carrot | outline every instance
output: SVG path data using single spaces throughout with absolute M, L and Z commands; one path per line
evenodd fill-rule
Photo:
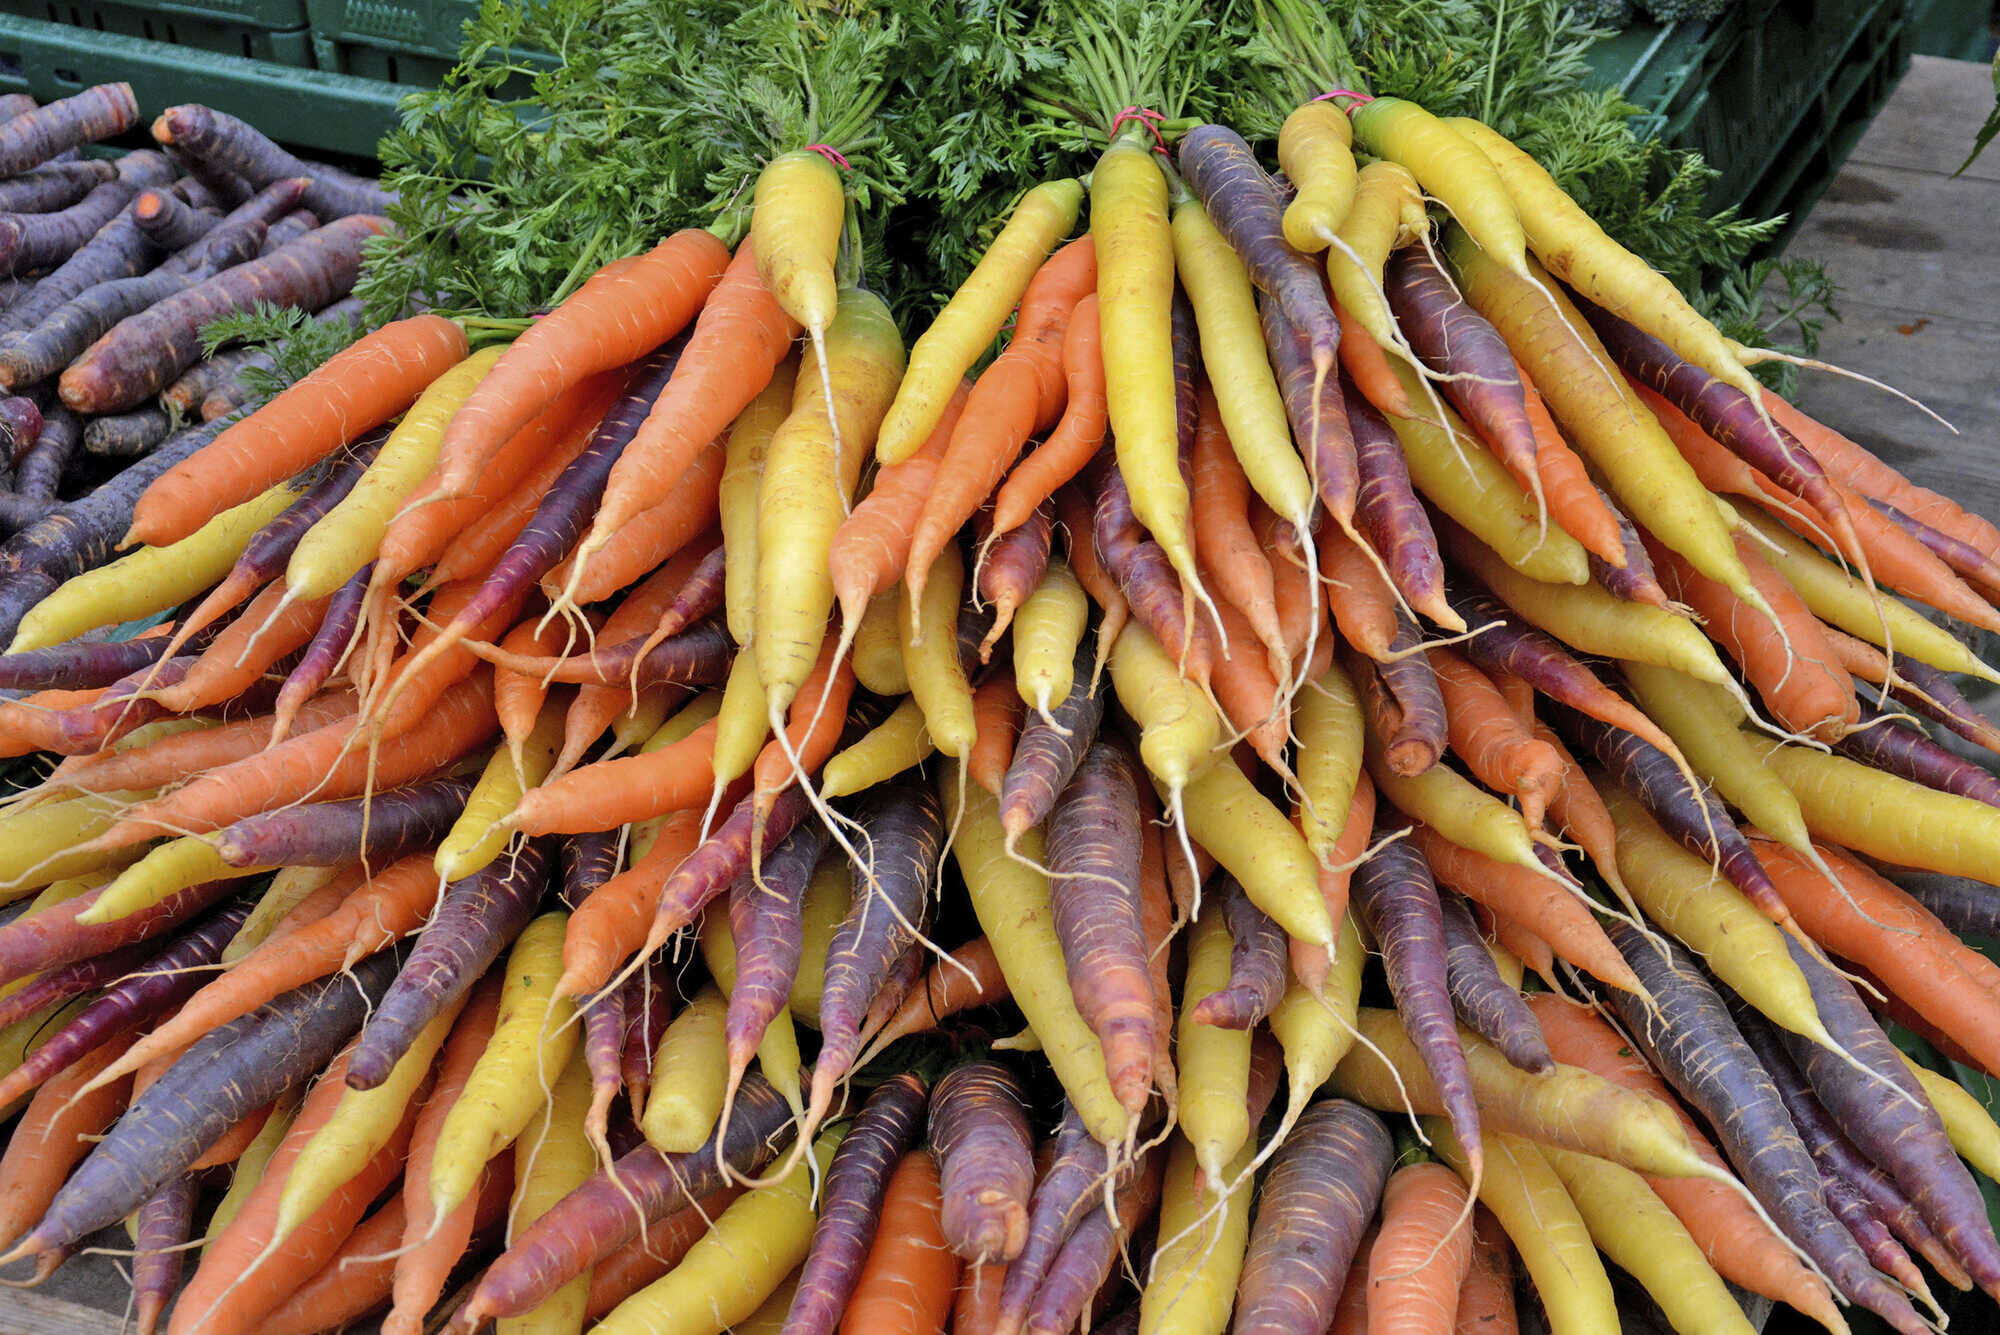
M 1521 802 L 1522 820 L 1532 829 L 1540 829 L 1544 814 L 1560 786 L 1564 767 L 1563 757 L 1535 736 L 1528 725 L 1517 720 L 1490 679 L 1450 649 L 1432 649 L 1427 654 L 1442 693 L 1453 749 L 1485 786 L 1517 796 Z
M 1432 525 L 1415 494 L 1406 456 L 1420 453 L 1415 441 L 1407 448 L 1382 414 L 1360 394 L 1348 394 L 1348 417 L 1352 428 L 1360 487 L 1357 494 L 1356 519 L 1370 546 L 1380 553 L 1389 577 L 1408 604 L 1437 620 L 1440 607 L 1448 615 L 1442 623 L 1457 631 L 1456 616 L 1443 605 L 1443 570 Z
M 2000 780 L 1990 771 L 1945 749 L 1919 729 L 1891 719 L 1873 706 L 1862 705 L 1863 726 L 1847 734 L 1837 746 L 1843 754 L 1895 776 L 1940 791 L 1975 800 L 1989 806 L 2000 806 Z
M 1100 306 L 1095 291 L 1084 295 L 1073 308 L 1063 337 L 1062 364 L 1065 377 L 1065 405 L 1062 418 L 1044 440 L 1017 465 L 1001 485 L 994 499 L 994 530 L 999 533 L 1011 532 L 1064 484 L 1080 472 L 1102 444 L 1108 425 L 1107 390 L 1101 344 Z
M 1378 661 L 1386 661 L 1392 653 L 1391 645 L 1399 626 L 1396 595 L 1361 545 L 1334 526 L 1322 526 L 1318 538 L 1318 551 L 1327 582 L 1326 592 L 1335 625 L 1344 639 L 1359 652 Z
M 1344 1281 L 1357 1256 L 1364 1229 L 1381 1199 L 1394 1154 L 1386 1128 L 1375 1114 L 1346 1100 L 1327 1098 L 1310 1106 L 1279 1150 L 1265 1183 L 1252 1226 L 1236 1297 L 1236 1325 L 1247 1333 L 1325 1328 L 1332 1317 Z
M 1766 763 L 1797 797 L 1809 828 L 1821 839 L 1836 839 L 1864 854 L 1902 865 L 1978 879 L 1989 876 L 1996 850 L 2000 850 L 2000 811 L 1972 799 L 1930 789 L 1842 758 L 1787 745 L 1771 752 Z
M 1289 661 L 1278 622 L 1271 562 L 1260 549 L 1249 522 L 1250 483 L 1236 457 L 1210 389 L 1205 384 L 1198 390 L 1198 414 L 1194 457 L 1193 520 L 1200 560 L 1216 581 L 1217 590 L 1239 609 L 1274 660 Z
M 1107 1286 L 1113 1267 L 1133 1235 L 1148 1222 L 1159 1200 L 1164 1157 L 1155 1146 L 1142 1152 L 1136 1163 L 1128 1162 L 1113 1176 L 1114 1194 L 1110 1208 L 1093 1210 L 1078 1223 L 1055 1256 L 1026 1313 L 1023 1327 L 1032 1335 L 1053 1335 L 1076 1327 L 1080 1319 L 1092 1320 L 1094 1329 L 1121 1329 L 1128 1335 L 1137 1333 L 1139 1312 L 1128 1306 L 1122 1316 L 1095 1325 L 1111 1291 Z
M 1183 816 L 1189 836 L 1235 876 L 1252 902 L 1288 933 L 1307 944 L 1331 947 L 1334 937 L 1333 923 L 1318 887 L 1315 861 L 1298 830 L 1233 764 L 1217 762 L 1186 785 Z M 1150 764 L 1158 787 L 1170 792 L 1173 785 Z
M 908 564 L 916 527 L 970 396 L 971 384 L 961 381 L 920 450 L 898 463 L 886 465 L 877 472 L 866 496 L 858 502 L 835 533 L 827 559 L 843 621 L 843 634 L 857 635 L 871 600 L 891 589 Z M 748 642 L 749 627 L 739 628 L 733 619 L 730 631 L 741 642 Z
M 1684 950 L 1664 939 L 1648 941 L 1624 925 L 1613 924 L 1612 936 L 1647 988 L 1654 1011 L 1650 1015 L 1623 993 L 1612 997 L 1634 1046 L 1710 1123 L 1737 1170 L 1780 1227 L 1844 1295 L 1911 1335 L 1925 1328 L 1907 1302 L 1880 1277 L 1827 1206 L 1818 1171 L 1802 1145 L 1772 1083 L 1731 1022 L 1725 1006 Z
M 1016 614 L 1038 590 L 1047 572 L 1053 535 L 1053 507 L 1046 503 L 1035 510 L 1023 524 L 1001 535 L 991 529 L 991 509 L 981 508 L 975 532 L 981 543 L 974 577 L 979 599 L 994 608 L 995 617 L 979 646 L 981 662 L 990 662 L 993 648 L 1010 627 Z
M 998 796 L 1012 760 L 1025 706 L 1016 688 L 1011 672 L 1002 668 L 982 682 L 973 692 L 976 739 L 966 760 L 970 777 L 994 796 Z
M 1551 1068 L 1553 1060 L 1534 1020 L 1519 992 L 1520 966 L 1514 963 L 1510 982 L 1481 933 L 1465 898 L 1449 891 L 1440 894 L 1446 952 L 1447 980 L 1454 1011 L 1462 1023 L 1500 1050 L 1515 1067 L 1538 1074 Z
M 43 1216 L 72 1170 L 89 1153 L 93 1140 L 122 1115 L 132 1091 L 130 1080 L 113 1080 L 91 1088 L 100 1072 L 125 1052 L 132 1038 L 116 1034 L 37 1090 L 13 1131 L 0 1164 L 0 1238 L 10 1242 L 21 1237 Z
M 1383 1193 L 1381 1230 L 1367 1257 L 1369 1327 L 1372 1335 L 1446 1330 L 1457 1310 L 1460 1292 L 1472 1260 L 1474 1234 L 1462 1224 L 1468 1195 L 1456 1173 L 1436 1163 L 1412 1163 L 1391 1174 Z
M 705 1234 L 715 1217 L 741 1194 L 742 1188 L 731 1186 L 720 1189 L 653 1223 L 644 1233 L 604 1257 L 589 1270 L 590 1284 L 585 1307 L 585 1320 L 595 1321 L 678 1264 L 689 1248 Z
M 1022 295 L 1015 332 L 1005 351 L 982 373 L 970 394 L 914 528 L 904 573 L 913 595 L 920 595 L 926 574 L 944 546 L 998 484 L 1031 433 L 1051 428 L 1060 417 L 1064 388 L 1060 355 L 1071 311 L 1097 281 L 1097 252 L 1090 235 L 1065 245 L 1043 265 Z
M 955 1013 L 993 1002 L 1009 994 L 1007 986 L 991 944 L 982 936 L 951 952 L 947 961 L 934 963 L 916 987 L 883 1022 L 863 1034 L 868 1056 L 903 1037 L 933 1029 Z
M 1160 1197 L 1157 1232 L 1162 1240 L 1140 1296 L 1140 1330 L 1147 1335 L 1167 1335 L 1171 1332 L 1203 1332 L 1224 1330 L 1243 1268 L 1250 1224 L 1250 1187 L 1245 1178 L 1255 1145 L 1245 1145 L 1220 1182 L 1209 1187 L 1191 1143 L 1176 1137 L 1169 1150 Z
M 338 798 L 360 793 L 370 781 L 369 748 L 354 746 L 355 726 L 351 717 L 207 772 L 175 792 L 132 808 L 125 818 L 100 837 L 112 848 L 165 831 L 209 832 L 250 816 L 311 797 Z M 449 686 L 421 729 L 388 740 L 373 757 L 372 780 L 377 787 L 392 787 L 447 766 L 490 737 L 495 729 L 490 674 L 481 672 Z
M 940 1222 L 940 1176 L 929 1155 L 913 1151 L 903 1156 L 888 1181 L 880 1212 L 880 1230 L 862 1265 L 840 1327 L 857 1335 L 876 1330 L 899 1329 L 918 1331 L 942 1329 L 951 1308 L 961 1264 L 948 1248 Z

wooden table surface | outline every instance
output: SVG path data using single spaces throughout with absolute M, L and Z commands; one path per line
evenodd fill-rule
M 1809 372 L 1801 386 L 1801 406 L 1886 458 L 1913 479 L 1987 515 L 2000 514 L 2000 271 L 1991 242 L 2000 232 L 2000 145 L 1962 177 L 1952 175 L 1994 98 L 1990 76 L 1983 65 L 1920 56 L 1790 245 L 1789 252 L 1822 260 L 1841 288 L 1839 321 L 1826 327 L 1820 354 L 1824 359 L 1891 382 L 1931 405 L 1960 428 L 1957 436 L 1877 390 Z M 129 1293 L 123 1262 L 104 1255 L 75 1258 L 37 1291 L 0 1290 L 0 1335 L 119 1335 Z M 122 1229 L 96 1239 L 107 1247 L 126 1245 Z

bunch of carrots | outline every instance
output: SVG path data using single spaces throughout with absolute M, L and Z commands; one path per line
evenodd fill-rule
M 1750 1330 L 1731 1283 L 1843 1333 L 1851 1304 L 1912 1335 L 1943 1320 L 1935 1282 L 2000 1296 L 2000 1251 L 1973 1173 L 2000 1178 L 2000 1129 L 1973 1095 L 1890 1042 L 1891 1020 L 1966 1066 L 2000 1074 L 2000 970 L 1960 937 L 2000 935 L 2000 780 L 1947 745 L 2000 749 L 1954 678 L 2000 679 L 1937 618 L 2000 629 L 2000 532 L 1762 388 L 1733 344 L 1491 128 L 1353 92 L 1297 107 L 1275 144 L 1283 184 L 1232 129 L 1110 113 L 1095 168 L 1027 192 L 964 285 L 913 344 L 843 259 L 839 156 L 800 150 L 771 160 L 748 211 L 605 266 L 508 342 L 480 323 L 420 313 L 373 330 L 252 414 L 173 437 L 144 485 L 114 481 L 0 544 L 5 742 L 62 758 L 0 816 L 0 1107 L 24 1109 L 0 1165 L 0 1236 L 38 1277 L 123 1220 L 140 1332 L 320 1332 L 386 1309 L 382 1330 L 644 1331 L 1288 1333 L 1513 1331 L 1517 1265 L 1556 1335 L 1619 1329 L 1607 1257 L 1686 1335 Z M 135 639 L 96 631 L 166 614 Z
M 139 105 L 129 84 L 99 85 L 41 107 L 24 93 L 0 96 L 0 397 L 0 525 L 9 534 L 45 517 L 84 483 L 150 454 L 183 419 L 210 420 L 243 406 L 251 387 L 245 371 L 269 357 L 247 346 L 205 356 L 203 328 L 221 317 L 279 309 L 319 312 L 327 322 L 356 321 L 360 305 L 348 299 L 366 242 L 387 228 L 381 211 L 393 200 L 378 184 L 292 155 L 237 118 L 196 104 L 170 108 L 152 128 L 159 147 L 132 151 L 115 160 L 79 157 L 80 148 L 123 135 L 140 124 Z M 127 485 L 142 487 L 148 475 L 142 469 Z

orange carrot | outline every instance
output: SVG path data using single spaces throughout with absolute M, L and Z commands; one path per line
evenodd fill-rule
M 7 757 L 28 755 L 36 751 L 53 749 L 59 742 L 60 734 L 52 717 L 57 712 L 91 704 L 102 696 L 105 688 L 93 688 L 84 690 L 42 690 L 19 700 L 0 701 L 0 753 Z
M 1339 355 L 1342 367 L 1368 402 L 1384 415 L 1408 419 L 1434 415 L 1427 412 L 1421 413 L 1409 402 L 1400 379 L 1378 342 L 1361 322 L 1336 303 L 1335 309 L 1340 321 L 1341 331 Z
M 953 1335 L 993 1335 L 998 1326 L 1000 1297 L 1006 1270 L 1005 1263 L 991 1263 L 964 1266 L 952 1309 L 950 1329 Z
M 933 431 L 916 453 L 898 463 L 880 468 L 867 495 L 858 503 L 836 531 L 827 563 L 846 627 L 858 626 L 870 599 L 896 583 L 908 562 L 914 530 L 971 392 L 970 381 L 961 380 Z
M 1616 827 L 1609 810 L 1583 770 L 1576 762 L 1557 735 L 1537 719 L 1532 726 L 1533 735 L 1552 749 L 1563 763 L 1562 778 L 1549 807 L 1559 832 L 1566 834 L 1581 847 L 1607 882 L 1624 897 L 1624 887 L 1616 866 Z
M 691 228 L 677 232 L 629 263 L 606 266 L 518 339 L 447 426 L 440 447 L 438 470 L 439 494 L 462 497 L 483 482 L 483 471 L 515 433 L 546 406 L 583 380 L 630 363 L 672 337 L 695 315 L 722 277 L 731 257 L 714 234 Z
M 383 326 L 344 350 L 255 413 L 221 432 L 212 442 L 156 479 L 138 499 L 126 544 L 166 545 L 188 536 L 215 515 L 262 492 L 406 409 L 433 379 L 466 356 L 470 345 L 457 323 L 427 313 Z
M 1063 408 L 1065 387 L 1060 358 L 1071 311 L 1096 285 L 1096 254 L 1093 239 L 1086 235 L 1063 246 L 1041 266 L 1021 298 L 1013 339 L 975 383 L 914 528 L 904 574 L 915 600 L 940 552 L 996 487 L 1030 435 L 1055 425 Z
M 1391 1175 L 1384 1193 L 1377 1241 L 1367 1254 L 1369 1335 L 1430 1335 L 1447 1330 L 1458 1307 L 1459 1295 L 1471 1262 L 1474 1238 L 1461 1217 L 1469 1196 L 1457 1173 L 1437 1162 L 1408 1164 Z
M 1333 618 L 1340 635 L 1357 651 L 1376 661 L 1387 661 L 1398 627 L 1398 609 L 1393 590 L 1363 548 L 1336 525 L 1323 523 L 1317 536 L 1320 565 Z
M 1324 625 L 1326 612 L 1305 561 L 1299 536 L 1289 521 L 1280 518 L 1259 501 L 1252 506 L 1252 526 L 1261 549 L 1269 553 L 1277 611 L 1285 653 L 1286 672 L 1273 673 L 1282 679 L 1289 675 L 1290 665 L 1297 662 L 1312 636 L 1315 619 Z
M 652 1223 L 645 1232 L 602 1258 L 592 1267 L 584 1314 L 586 1322 L 598 1320 L 623 1301 L 678 1265 L 688 1249 L 707 1232 L 714 1218 L 741 1194 L 742 1188 L 731 1185 Z
M 1370 1223 L 1359 1240 L 1339 1297 L 1336 1304 L 1328 1335 L 1367 1335 L 1370 1319 L 1368 1274 L 1370 1258 L 1379 1235 L 1377 1224 Z
M 475 1225 L 478 1201 L 471 1196 L 440 1221 L 433 1213 L 430 1186 L 432 1160 L 440 1129 L 490 1039 L 497 1020 L 503 970 L 490 970 L 476 985 L 439 1054 L 432 1091 L 417 1112 L 409 1144 L 409 1158 L 401 1193 L 405 1211 L 405 1229 L 395 1262 L 390 1311 L 381 1325 L 382 1335 L 420 1335 L 425 1317 L 443 1294 L 449 1275 L 464 1254 Z M 489 1161 L 485 1174 L 511 1184 L 513 1153 L 509 1146 Z
M 268 748 L 271 721 L 266 715 L 175 734 L 129 749 L 68 758 L 51 773 L 48 785 L 52 790 L 69 789 L 94 793 L 148 789 L 175 782 L 249 758 Z M 342 689 L 316 696 L 301 709 L 296 720 L 301 732 L 308 732 L 353 715 L 357 704 L 353 692 Z
M 344 1327 L 376 1308 L 391 1296 L 399 1243 L 407 1233 L 406 1209 L 402 1196 L 393 1196 L 360 1224 L 321 1269 L 258 1325 L 259 1335 L 311 1335 Z M 493 1230 L 505 1216 L 512 1178 L 489 1165 L 474 1199 L 475 1231 Z
M 530 835 L 611 830 L 627 823 L 703 806 L 711 796 L 717 721 L 711 718 L 685 737 L 657 751 L 601 761 L 580 767 L 523 794 L 508 823 Z
M 860 1271 L 840 1324 L 841 1335 L 872 1335 L 879 1331 L 931 1332 L 941 1330 L 951 1311 L 961 1263 L 944 1238 L 941 1223 L 940 1182 L 935 1160 L 926 1149 L 907 1152 L 893 1169 L 882 1200 L 878 1231 Z
M 1216 608 L 1233 651 L 1217 657 L 1211 668 L 1210 683 L 1228 721 L 1276 773 L 1289 774 L 1290 766 L 1284 755 L 1288 739 L 1290 712 L 1281 683 L 1264 657 L 1249 651 L 1247 645 L 1258 638 L 1243 612 L 1232 602 L 1222 600 Z M 1279 666 L 1289 675 L 1290 664 L 1281 641 L 1277 648 Z M 1204 561 L 1201 567 L 1205 578 L 1209 572 Z
M 208 833 L 250 815 L 307 800 L 330 800 L 360 795 L 371 776 L 377 792 L 438 771 L 469 753 L 496 732 L 490 672 L 479 671 L 449 687 L 424 720 L 424 727 L 387 740 L 372 757 L 354 718 L 347 718 L 205 773 L 177 791 L 138 805 L 100 839 L 101 848 L 118 848 L 162 834 Z
M 1272 671 L 1289 673 L 1289 658 L 1278 618 L 1272 561 L 1260 547 L 1250 522 L 1251 487 L 1226 433 L 1213 392 L 1205 382 L 1198 389 L 1191 499 L 1198 557 L 1211 584 L 1240 611 L 1257 638 L 1281 667 Z
M 166 1052 L 178 1050 L 211 1030 L 248 1013 L 279 994 L 348 966 L 423 925 L 440 889 L 428 853 L 404 859 L 377 873 L 324 917 L 289 932 L 280 940 L 268 939 L 230 969 L 195 992 L 172 1018 L 158 1025 L 118 1061 L 118 1069 L 132 1070 Z
M 1786 1303 L 1834 1331 L 1845 1327 L 1823 1282 L 1805 1265 L 1741 1195 L 1709 1177 L 1647 1177 L 1648 1182 L 1688 1230 L 1703 1254 L 1724 1278 L 1762 1296 Z M 1553 1055 L 1563 1064 L 1584 1068 L 1625 1088 L 1655 1097 L 1675 1113 L 1696 1153 L 1713 1166 L 1724 1167 L 1719 1154 L 1665 1084 L 1630 1044 L 1590 1009 L 1546 991 L 1527 998 Z
M 497 720 L 518 768 L 525 739 L 535 726 L 550 689 L 541 676 L 497 667 L 494 672 L 494 701 Z M 564 621 L 528 617 L 509 630 L 498 645 L 503 652 L 537 656 L 562 652 L 576 634 L 575 629 Z
M 1338 924 L 1347 913 L 1352 875 L 1371 839 L 1376 807 L 1376 792 L 1365 770 L 1358 774 L 1346 819 L 1331 851 L 1331 864 L 1316 867 L 1317 884 L 1332 922 Z M 1331 964 L 1326 948 L 1292 939 L 1288 940 L 1289 958 L 1295 975 L 1313 993 L 1321 992 Z
M 1528 420 L 1536 440 L 1536 468 L 1541 480 L 1543 496 L 1551 521 L 1576 538 L 1588 551 L 1615 566 L 1623 567 L 1625 558 L 1621 526 L 1574 450 L 1568 445 L 1527 373 L 1516 361 L 1515 366 L 1523 387 Z
M 968 772 L 974 781 L 996 797 L 1011 763 L 1025 708 L 1010 668 L 1003 666 L 991 674 L 975 689 L 973 697 L 977 736 L 967 762 Z
M 1439 881 L 1523 925 L 1546 942 L 1561 958 L 1615 988 L 1636 992 L 1640 984 L 1584 904 L 1579 893 L 1568 890 L 1551 878 L 1514 864 L 1501 863 L 1450 843 L 1434 830 L 1418 824 L 1411 835 Z
M 919 985 L 911 990 L 891 1016 L 872 1033 L 864 1029 L 863 1038 L 875 1051 L 902 1038 L 934 1029 L 950 1016 L 964 1010 L 993 1003 L 1009 995 L 1009 990 L 989 943 L 983 935 L 950 953 L 950 962 L 934 962 Z
M 1067 400 L 1062 419 L 1042 443 L 1017 466 L 995 494 L 994 531 L 1003 534 L 1022 524 L 1058 488 L 1078 474 L 1102 445 L 1109 424 L 1098 299 L 1094 292 L 1083 297 L 1072 311 L 1062 347 Z
M 719 509 L 719 486 L 726 455 L 726 437 L 718 435 L 699 451 L 672 494 L 613 533 L 605 545 L 592 556 L 571 597 L 576 604 L 600 601 L 627 587 L 688 546 L 706 546 L 694 540 L 714 527 Z M 577 558 L 571 555 L 541 578 L 541 588 L 554 600 L 565 590 Z
M 234 699 L 257 681 L 273 665 L 307 643 L 319 627 L 331 598 L 284 605 L 284 585 L 276 582 L 260 592 L 238 618 L 222 630 L 179 682 L 156 691 L 152 697 L 171 713 L 190 713 Z
M 345 1090 L 344 1054 L 306 1097 L 293 1124 L 235 1219 L 207 1246 L 200 1263 L 176 1301 L 167 1335 L 236 1335 L 261 1329 L 261 1321 L 298 1287 L 301 1279 L 318 1271 L 350 1235 L 369 1204 L 401 1173 L 416 1111 L 413 1104 L 390 1139 L 353 1178 L 339 1188 L 318 1210 L 266 1255 L 276 1225 L 278 1201 L 291 1167 L 306 1143 L 330 1117 Z
M 98 1136 L 122 1114 L 132 1090 L 130 1079 L 115 1079 L 79 1097 L 79 1092 L 128 1049 L 133 1035 L 115 1036 L 49 1080 L 34 1094 L 10 1135 L 4 1156 L 0 1156 L 0 1241 L 14 1242 L 39 1220 L 74 1168 L 89 1152 Z
M 751 242 L 742 242 L 703 307 L 676 372 L 612 470 L 592 530 L 581 548 L 594 566 L 601 543 L 671 497 L 684 483 L 697 458 L 769 383 L 800 330 L 761 283 Z
M 1484 904 L 1474 901 L 1472 906 L 1483 933 L 1490 941 L 1514 956 L 1552 987 L 1557 986 L 1553 952 L 1548 943 L 1514 920 L 1497 913 Z
M 628 870 L 608 880 L 586 899 L 566 925 L 563 949 L 564 972 L 556 987 L 558 996 L 580 997 L 600 990 L 643 943 L 652 922 L 658 893 L 664 880 L 701 841 L 702 812 L 691 810 L 676 813 L 664 822 L 651 849 Z
M 1472 1258 L 1460 1290 L 1458 1307 L 1452 1322 L 1452 1335 L 1518 1335 L 1518 1321 L 1515 1307 L 1512 1252 L 1503 1229 L 1489 1211 L 1479 1206 L 1474 1213 Z
M 1427 653 L 1444 699 L 1450 744 L 1481 784 L 1500 792 L 1512 793 L 1520 799 L 1522 818 L 1531 830 L 1539 828 L 1562 783 L 1563 760 L 1518 720 L 1503 695 L 1486 675 L 1451 649 L 1435 648 Z
M 1106 662 L 1119 634 L 1130 618 L 1129 607 L 1116 581 L 1099 560 L 1094 543 L 1091 507 L 1080 490 L 1073 486 L 1064 486 L 1056 491 L 1056 511 L 1058 519 L 1066 534 L 1069 563 L 1080 584 L 1101 612 L 1098 628 L 1097 663 L 1100 668 Z
M 824 639 L 818 660 L 790 705 L 784 737 L 766 742 L 753 766 L 755 829 L 760 831 L 776 797 L 798 777 L 816 773 L 835 750 L 845 725 L 847 709 L 855 684 L 851 661 L 834 662 L 839 646 L 834 636 Z M 762 846 L 760 836 L 752 841 L 753 852 Z M 796 768 L 790 755 L 797 755 Z
M 235 1163 L 262 1130 L 276 1104 L 267 1104 L 242 1118 L 190 1164 L 189 1171 L 193 1171 Z
M 1820 848 L 1837 881 L 1835 885 L 1797 853 L 1758 834 L 1752 846 L 1799 924 L 1827 950 L 1863 965 L 1896 996 L 1974 1057 L 1981 1069 L 2000 1069 L 2000 967 L 1970 947 L 1906 892 L 1836 848 Z

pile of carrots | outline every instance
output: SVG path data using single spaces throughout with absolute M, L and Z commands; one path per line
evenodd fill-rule
M 151 479 L 71 501 L 0 546 L 5 742 L 61 759 L 0 814 L 0 1107 L 23 1109 L 0 1165 L 0 1240 L 39 1277 L 124 1220 L 140 1334 L 304 1335 L 384 1312 L 382 1330 L 648 1331 L 1281 1333 L 1514 1331 L 1517 1274 L 1557 1335 L 1619 1329 L 1608 1259 L 1685 1335 L 1750 1330 L 1731 1284 L 1841 1331 L 1850 1303 L 1913 1335 L 1942 1318 L 1935 1284 L 2000 1293 L 2000 1250 L 1973 1174 L 2000 1178 L 2000 1128 L 1973 1095 L 1891 1043 L 1891 1020 L 1966 1066 L 2000 1074 L 2000 970 L 1960 937 L 2000 935 L 2000 780 L 1953 749 L 2000 747 L 1954 679 L 2000 680 L 1941 620 L 2000 629 L 2000 532 L 1762 388 L 1733 344 L 1492 129 L 1349 93 L 1297 108 L 1275 144 L 1282 184 L 1232 129 L 1123 120 L 1090 176 L 1028 191 L 960 291 L 908 347 L 880 296 L 842 277 L 839 168 L 806 150 L 772 160 L 741 236 L 723 222 L 607 265 L 506 343 L 479 323 L 419 313 L 374 330 L 252 414 L 168 440 Z M 97 631 L 165 614 L 134 639 Z
M 0 96 L 0 451 L 0 530 L 13 533 L 44 517 L 90 482 L 150 454 L 185 420 L 211 420 L 240 408 L 250 396 L 248 371 L 271 357 L 245 345 L 205 356 L 203 329 L 211 320 L 264 307 L 319 312 L 325 321 L 358 323 L 359 304 L 347 296 L 357 278 L 364 244 L 388 226 L 381 212 L 393 199 L 375 182 L 297 158 L 237 118 L 194 103 L 169 109 L 152 127 L 158 148 L 138 149 L 116 159 L 80 157 L 80 149 L 128 134 L 140 124 L 139 105 L 128 83 L 99 85 L 41 107 L 25 93 Z M 143 468 L 127 485 L 144 486 Z

